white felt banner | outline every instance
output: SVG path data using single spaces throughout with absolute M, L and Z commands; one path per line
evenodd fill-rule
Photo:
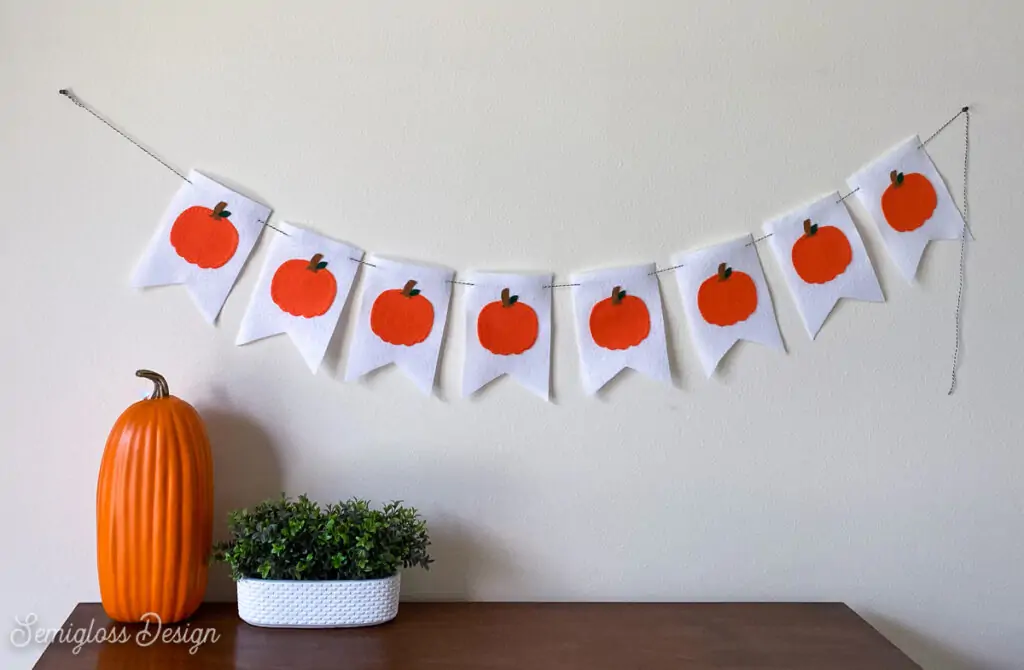
M 288 223 L 276 224 L 281 232 L 275 234 L 236 340 L 239 345 L 282 333 L 288 334 L 312 372 L 319 368 L 348 298 L 363 254 L 362 250 Z
M 851 190 L 858 189 L 855 195 L 874 220 L 884 241 L 890 256 L 908 281 L 913 282 L 925 248 L 930 240 L 959 239 L 965 223 L 941 176 L 916 135 L 901 143 L 861 169 L 847 180 Z
M 183 283 L 207 322 L 213 324 L 255 244 L 271 212 L 269 208 L 229 189 L 193 170 L 188 175 L 189 182 L 182 185 L 166 210 L 156 232 L 131 278 L 131 285 L 138 288 Z
M 595 271 L 573 275 L 573 301 L 584 390 L 589 394 L 595 393 L 620 372 L 628 367 L 662 381 L 671 382 L 663 313 L 658 280 L 654 273 L 656 266 L 652 263 L 642 265 Z
M 498 377 L 508 374 L 540 398 L 548 400 L 550 395 L 551 311 L 551 285 L 554 275 L 520 274 L 504 274 L 484 272 L 467 274 L 466 281 L 472 284 L 466 291 L 466 340 L 462 395 L 468 396 Z
M 884 296 L 859 233 L 845 205 L 837 191 L 767 222 L 762 226 L 769 236 L 768 241 L 796 303 L 809 337 L 813 340 L 840 297 L 879 302 L 884 302 Z
M 771 298 L 752 237 L 747 235 L 731 241 L 688 252 L 677 253 L 672 258 L 672 266 L 678 266 L 675 271 L 690 332 L 706 375 L 711 377 L 722 358 L 738 340 L 743 339 L 785 350 L 778 327 Z
M 391 260 L 372 255 L 367 258 L 357 322 L 347 366 L 346 379 L 350 381 L 393 362 L 408 375 L 424 393 L 432 395 L 441 345 L 444 337 L 454 272 L 450 269 Z

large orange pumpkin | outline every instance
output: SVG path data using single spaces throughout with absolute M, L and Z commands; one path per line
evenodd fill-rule
M 425 341 L 431 332 L 434 320 L 433 304 L 415 288 L 417 280 L 408 280 L 402 289 L 392 289 L 382 292 L 373 303 L 370 314 L 370 326 L 372 331 L 385 342 L 393 345 L 412 346 Z
M 619 286 L 615 286 L 612 291 L 610 297 L 604 299 L 594 305 L 589 318 L 589 327 L 593 341 L 597 346 L 611 350 L 623 350 L 638 345 L 648 337 L 651 325 L 649 312 L 643 300 L 629 294 Z
M 111 619 L 121 622 L 138 622 L 155 613 L 164 624 L 186 619 L 198 608 L 206 588 L 208 560 L 212 542 L 213 508 L 213 471 L 210 444 L 202 421 L 193 406 L 170 394 L 165 379 L 155 372 L 140 369 L 135 375 L 151 380 L 156 388 L 150 397 L 133 404 L 119 417 L 108 438 L 102 458 L 97 489 L 97 558 L 102 606 Z
M 893 170 L 890 174 L 890 185 L 883 194 L 881 200 L 881 208 L 888 224 L 897 232 L 909 232 L 921 227 L 933 214 L 937 206 L 937 194 L 932 184 L 923 174 L 917 173 L 906 174 Z
M 495 355 L 519 355 L 532 348 L 538 337 L 539 323 L 535 310 L 527 304 L 519 301 L 518 296 L 510 295 L 510 288 L 505 288 L 500 293 L 501 299 L 488 304 L 482 309 L 477 318 L 477 328 L 478 340 L 483 347 Z
M 716 274 L 705 280 L 698 289 L 697 300 L 698 309 L 705 321 L 710 324 L 724 327 L 736 324 L 747 319 L 757 310 L 757 292 L 755 283 L 748 274 L 734 270 L 725 263 L 720 263 Z

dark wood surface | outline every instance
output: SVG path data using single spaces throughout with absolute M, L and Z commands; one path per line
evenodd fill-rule
M 374 628 L 322 630 L 268 629 L 249 626 L 237 618 L 234 603 L 206 603 L 188 623 L 163 628 L 178 641 L 136 644 L 141 626 L 124 627 L 109 621 L 98 604 L 79 604 L 61 630 L 86 629 L 116 631 L 129 642 L 84 644 L 75 654 L 75 641 L 52 642 L 35 667 L 39 670 L 78 670 L 93 669 L 160 670 L 194 668 L 264 670 L 292 668 L 362 670 L 606 670 L 728 670 L 753 668 L 767 670 L 889 670 L 920 668 L 844 604 L 823 603 L 719 604 L 489 603 L 402 603 L 397 620 Z M 206 642 L 190 655 L 191 642 L 200 639 L 210 627 L 221 637 Z

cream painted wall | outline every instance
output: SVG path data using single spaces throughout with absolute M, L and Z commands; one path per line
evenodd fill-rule
M 1022 234 L 1024 5 L 1013 2 L 669 2 L 269 2 L 2 0 L 0 4 L 0 268 L 3 299 L 0 499 L 6 512 L 0 579 L 0 666 L 27 668 L 42 649 L 14 649 L 7 638 L 15 617 L 36 612 L 42 625 L 58 626 L 76 601 L 96 600 L 93 496 L 102 443 L 117 414 L 147 389 L 131 375 L 141 365 L 158 369 L 207 419 L 216 451 L 218 514 L 283 490 L 321 497 L 402 498 L 422 508 L 434 530 L 437 570 L 407 576 L 409 598 L 620 600 L 844 600 L 927 668 L 1020 668 L 1024 662 L 1024 555 L 1020 433 Z M 314 378 L 283 337 L 240 348 L 232 343 L 267 246 L 262 244 L 226 305 L 218 328 L 207 327 L 181 288 L 133 292 L 126 279 L 179 180 L 55 93 L 67 85 L 180 168 L 196 167 L 231 180 L 273 205 L 277 219 L 305 223 L 373 250 L 469 268 L 574 270 L 628 262 L 667 261 L 672 252 L 759 229 L 762 220 L 841 184 L 853 170 L 911 132 L 930 133 L 964 103 L 975 105 L 970 203 L 978 242 L 970 248 L 960 389 L 947 398 L 959 246 L 947 242 L 930 247 L 916 287 L 902 282 L 869 222 L 859 219 L 889 301 L 840 305 L 815 343 L 808 341 L 773 258 L 761 251 L 789 354 L 749 344 L 732 352 L 717 380 L 704 381 L 685 329 L 675 282 L 662 282 L 677 384 L 672 388 L 629 373 L 596 399 L 581 394 L 568 292 L 556 293 L 553 385 L 558 400 L 546 406 L 506 379 L 470 401 L 458 399 L 464 303 L 456 291 L 438 398 L 425 398 L 394 368 L 351 385 L 340 380 L 349 328 L 333 342 L 325 369 Z M 929 146 L 955 193 L 961 189 L 962 125 Z M 228 597 L 233 588 L 218 571 L 210 597 Z

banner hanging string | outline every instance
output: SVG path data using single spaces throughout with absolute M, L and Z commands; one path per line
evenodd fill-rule
M 836 202 L 836 204 L 841 204 L 847 199 L 852 196 L 860 190 L 859 186 L 854 189 L 848 193 L 840 197 Z
M 684 267 L 684 264 L 680 264 L 672 266 L 665 268 L 657 269 L 650 273 L 648 273 L 648 276 L 652 275 L 656 275 L 661 273 L 670 271 Z
M 122 137 L 152 158 L 186 182 L 191 183 L 187 177 L 151 151 L 132 138 L 108 120 L 82 101 L 69 89 L 59 89 L 59 94 L 66 97 L 74 104 L 88 112 Z
M 969 232 L 974 240 L 969 221 L 968 176 L 970 145 L 970 108 L 966 105 L 962 110 L 924 142 L 922 146 L 928 142 L 957 119 L 961 114 L 965 115 L 964 153 L 963 174 L 962 214 L 964 222 L 960 239 L 959 277 L 955 311 L 955 337 L 950 376 L 950 385 L 947 395 L 954 395 L 957 383 L 957 371 L 961 341 L 962 305 L 965 281 L 966 259 L 966 250 Z
M 142 151 L 181 179 L 190 184 L 192 183 L 186 176 L 176 169 L 155 153 L 135 140 L 76 96 L 70 89 L 60 89 L 58 93 L 67 98 L 78 107 L 85 110 L 130 143 Z M 284 235 L 289 236 L 289 234 L 265 221 L 259 221 L 264 225 Z
M 975 239 L 969 220 L 968 178 L 970 140 L 970 109 L 965 105 L 961 110 L 947 121 L 920 144 L 921 150 L 961 116 L 965 116 L 965 139 L 964 148 L 962 214 L 964 225 L 961 232 L 960 245 L 959 279 L 955 311 L 955 336 L 950 385 L 947 395 L 953 395 L 957 382 L 957 371 L 961 341 L 962 308 L 966 269 L 966 249 L 968 238 Z M 79 98 L 69 89 L 60 89 L 58 93 L 89 113 L 130 143 L 142 151 L 185 182 L 192 183 L 184 174 L 173 167 L 158 155 L 135 140 Z M 578 283 L 544 285 L 544 289 L 580 286 Z M 666 268 L 657 269 L 649 274 L 655 275 L 682 267 L 682 264 Z M 771 236 L 771 233 L 749 241 L 748 246 L 755 245 Z M 858 191 L 859 187 L 837 199 L 838 205 Z M 371 267 L 377 267 L 373 263 L 350 257 L 352 261 Z M 271 225 L 266 221 L 261 221 L 262 224 L 284 235 L 289 234 Z M 452 284 L 473 286 L 473 283 L 451 280 Z
M 920 144 L 921 150 L 930 142 L 962 115 L 965 116 L 965 134 L 964 177 L 963 184 L 964 188 L 963 201 L 963 207 L 961 212 L 966 230 L 972 241 L 977 241 L 974 235 L 968 219 L 967 188 L 967 176 L 968 160 L 970 137 L 969 139 L 970 110 L 968 106 L 964 106 L 957 114 L 952 117 L 930 136 Z

